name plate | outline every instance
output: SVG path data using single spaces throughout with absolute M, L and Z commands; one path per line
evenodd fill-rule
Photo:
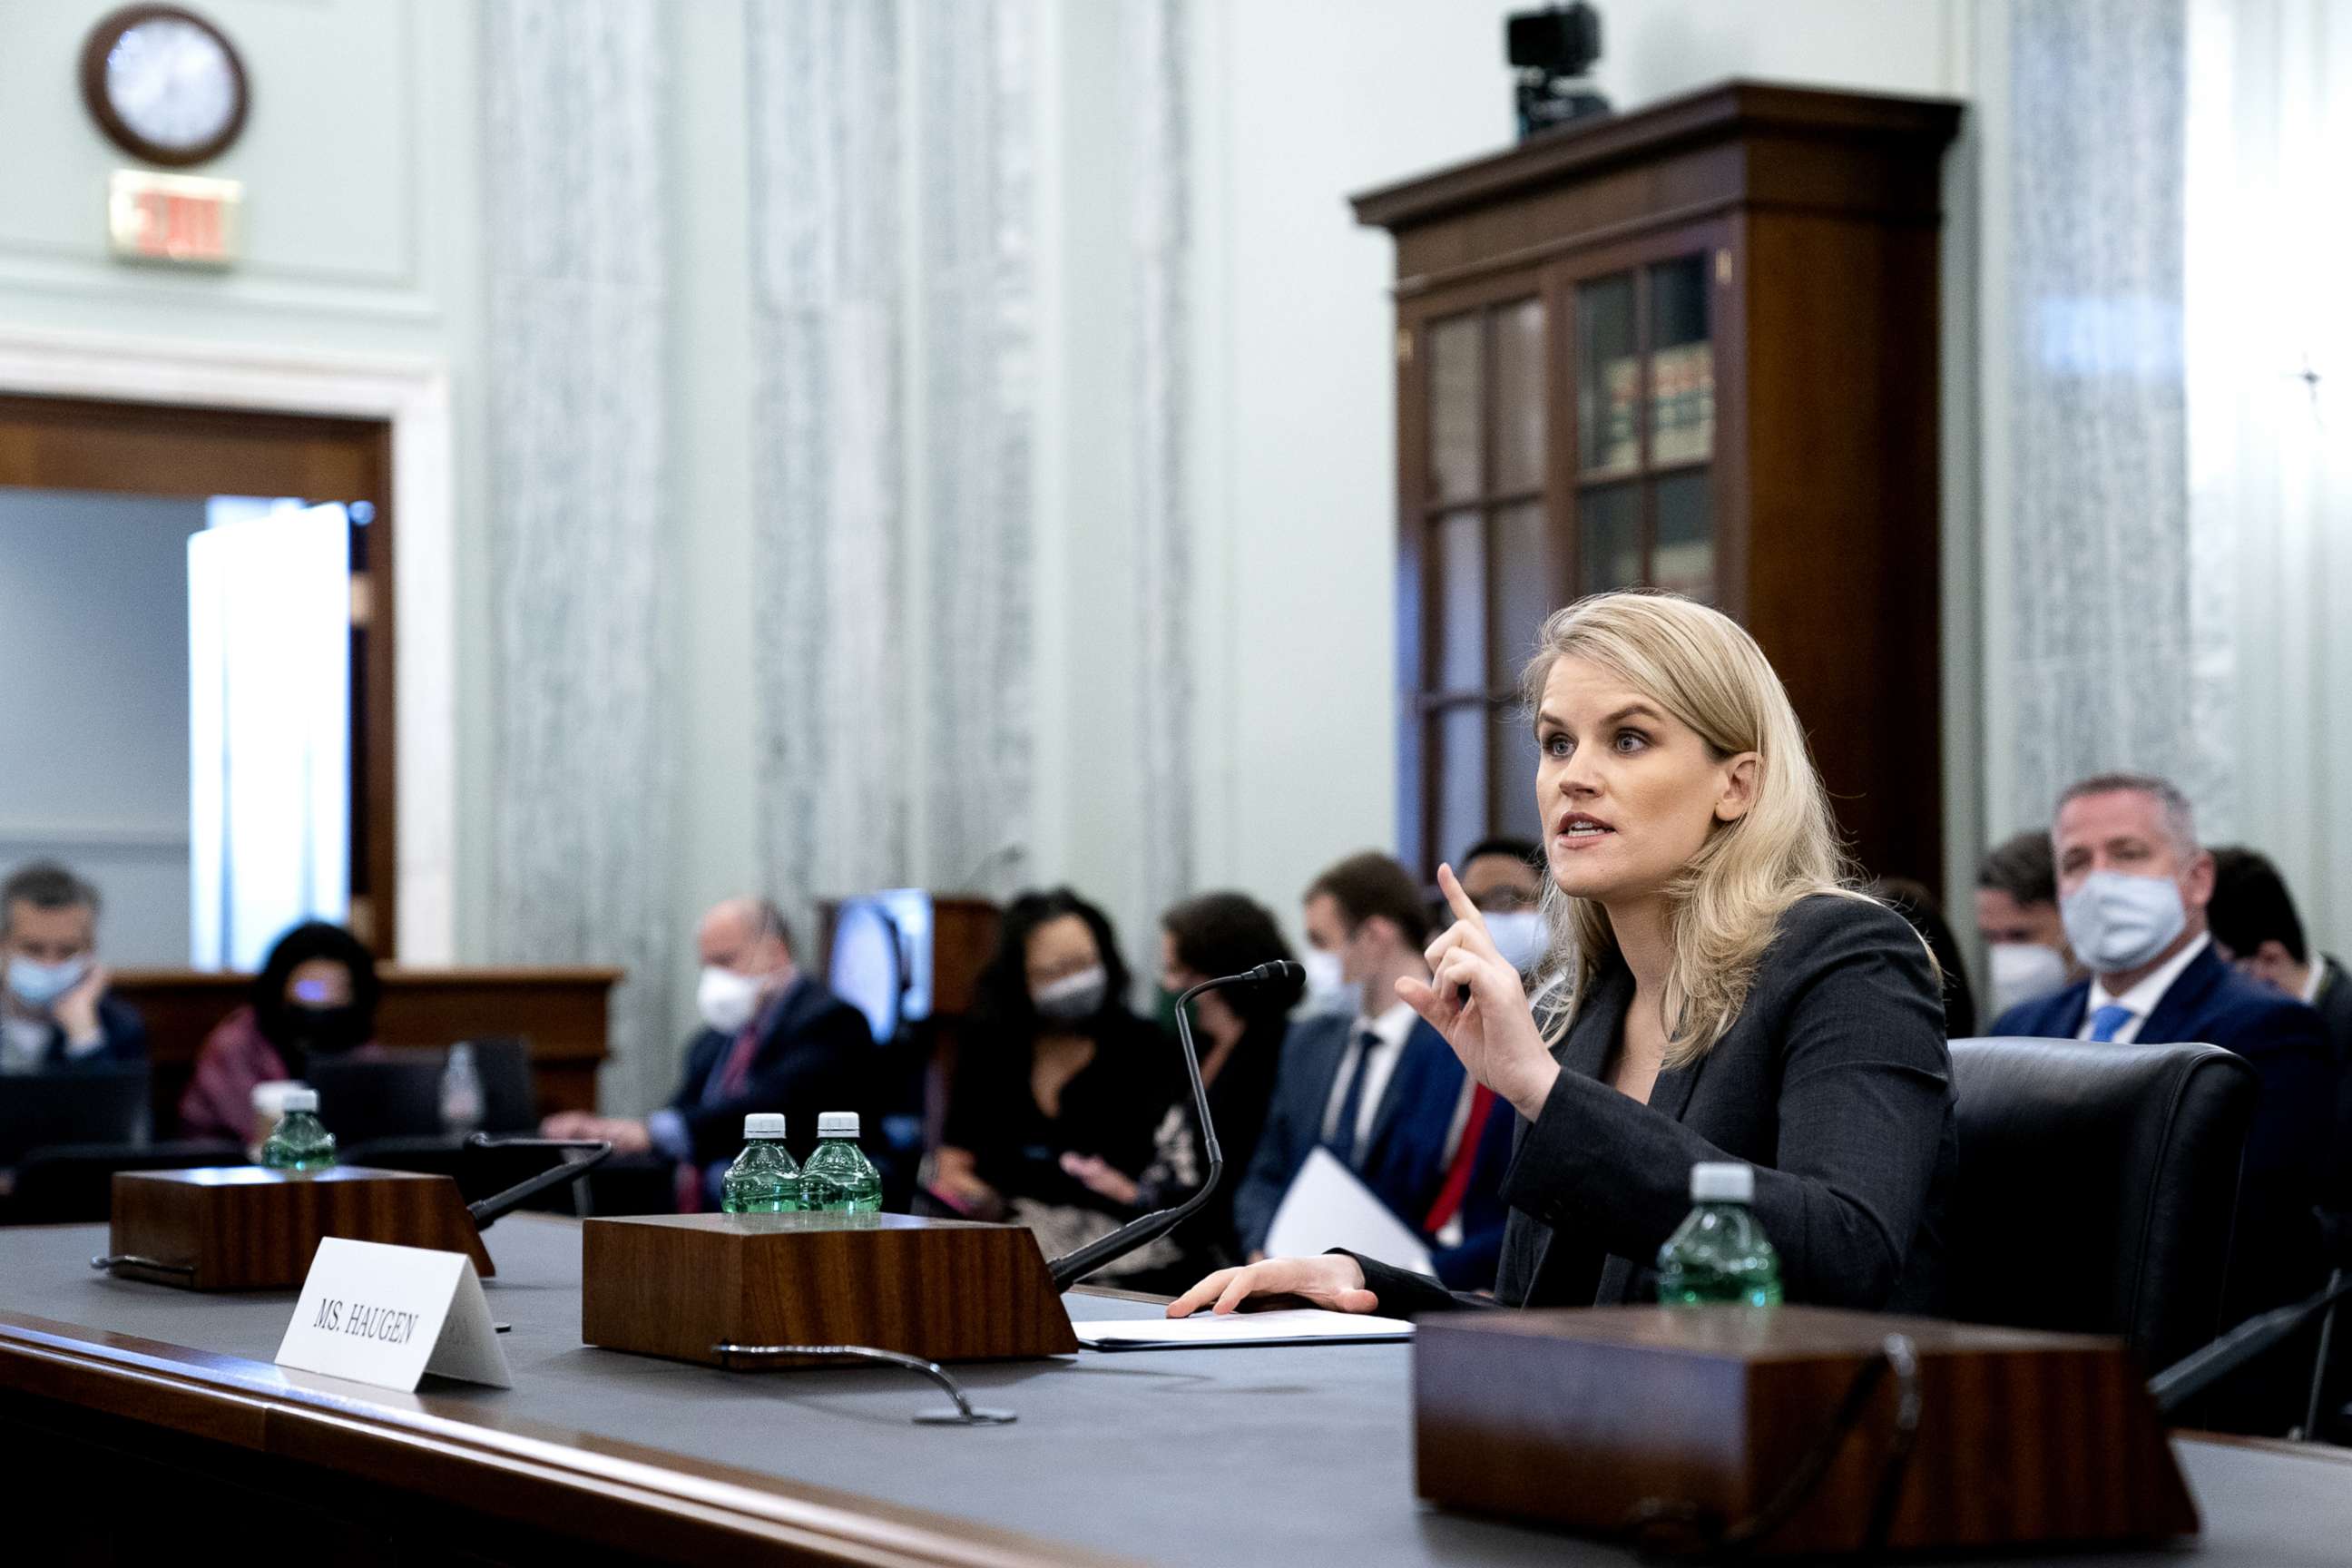
M 475 1266 L 466 1255 L 330 1237 L 320 1240 L 276 1360 L 277 1364 L 411 1393 L 426 1373 L 492 1386 L 511 1387 L 512 1382 Z

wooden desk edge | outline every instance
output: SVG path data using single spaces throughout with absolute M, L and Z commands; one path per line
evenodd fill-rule
M 293 1383 L 275 1365 L 17 1313 L 0 1312 L 0 1388 L 287 1459 L 325 1465 L 378 1484 L 514 1521 L 681 1562 L 739 1554 L 751 1542 L 808 1563 L 933 1564 L 952 1568 L 1126 1564 L 1123 1560 L 954 1517 L 690 1458 L 660 1449 L 521 1419 L 436 1414 L 432 1397 L 360 1389 L 349 1395 Z M 375 1402 L 410 1399 L 411 1410 Z

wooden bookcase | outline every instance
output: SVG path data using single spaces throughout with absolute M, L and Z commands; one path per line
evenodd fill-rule
M 1511 150 L 1354 197 L 1357 220 L 1391 232 L 1396 250 L 1400 568 L 1397 595 L 1400 849 L 1423 875 L 1489 831 L 1539 837 L 1533 742 L 1519 710 L 1518 676 L 1544 615 L 1583 594 L 1639 584 L 1675 588 L 1716 604 L 1751 629 L 1789 688 L 1855 853 L 1869 872 L 1942 881 L 1938 643 L 1938 242 L 1941 154 L 1958 127 L 1958 103 L 1735 83 L 1531 138 Z

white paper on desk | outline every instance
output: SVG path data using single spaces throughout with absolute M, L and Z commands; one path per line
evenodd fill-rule
M 1264 1247 L 1267 1257 L 1310 1257 L 1339 1247 L 1417 1273 L 1433 1273 L 1430 1257 L 1420 1237 L 1392 1213 L 1349 1169 L 1325 1148 L 1312 1149 L 1276 1212 Z
M 1145 1318 L 1074 1321 L 1072 1327 L 1082 1345 L 1096 1350 L 1200 1348 L 1211 1346 L 1328 1342 L 1404 1340 L 1413 1336 L 1413 1324 L 1403 1320 L 1308 1309 L 1236 1312 L 1222 1316 L 1203 1310 L 1185 1319 Z

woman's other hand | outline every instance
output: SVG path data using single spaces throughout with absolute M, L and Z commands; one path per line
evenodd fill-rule
M 1303 1299 L 1312 1306 L 1348 1313 L 1371 1313 L 1379 1306 L 1377 1296 L 1365 1287 L 1365 1276 L 1356 1259 L 1345 1254 L 1329 1254 L 1313 1257 L 1276 1258 L 1213 1272 L 1168 1306 L 1168 1318 L 1183 1318 L 1213 1303 L 1215 1314 L 1228 1314 L 1252 1296 L 1290 1296 Z
M 1138 1183 L 1097 1156 L 1066 1152 L 1060 1158 L 1061 1169 L 1096 1194 L 1123 1205 L 1134 1205 L 1139 1194 Z
M 1467 1071 L 1531 1122 L 1537 1118 L 1560 1071 L 1537 1029 L 1517 967 L 1501 955 L 1477 910 L 1448 866 L 1439 867 L 1439 884 L 1456 918 L 1455 923 L 1431 943 L 1424 955 L 1432 972 L 1432 980 L 1399 979 L 1396 993 L 1447 1040 Z

